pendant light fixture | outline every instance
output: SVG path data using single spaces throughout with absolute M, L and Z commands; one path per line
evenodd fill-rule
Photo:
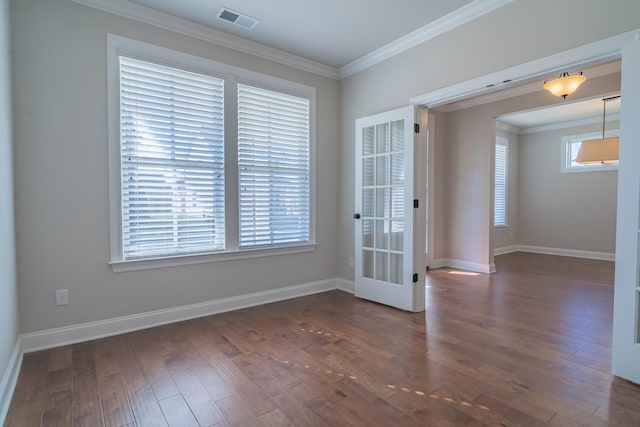
M 572 74 L 564 72 L 558 78 L 545 81 L 543 88 L 556 96 L 566 99 L 567 96 L 575 92 L 578 87 L 586 80 L 586 76 L 584 76 L 582 72 Z
M 583 164 L 604 164 L 617 162 L 619 159 L 618 148 L 619 150 L 619 137 L 611 137 L 605 138 L 605 127 L 606 103 L 611 100 L 620 98 L 620 95 L 603 98 L 603 115 L 602 138 L 582 141 L 576 160 L 576 163 Z

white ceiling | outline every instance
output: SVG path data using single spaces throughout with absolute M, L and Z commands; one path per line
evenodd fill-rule
M 471 3 L 488 3 L 484 0 L 328 0 L 317 1 L 303 0 L 206 0 L 129 0 L 129 2 L 157 10 L 202 25 L 237 36 L 329 66 L 340 68 L 362 57 Z M 222 6 L 261 21 L 251 31 L 216 18 Z
M 303 0 L 70 0 L 75 2 L 164 28 L 324 76 L 339 79 L 355 73 L 508 4 L 515 0 L 400 0 L 325 0 L 321 2 Z M 494 92 L 438 107 L 445 111 L 458 109 L 515 96 L 515 92 L 528 93 L 539 89 L 537 82 L 512 82 L 513 87 L 496 87 Z M 258 20 L 258 24 L 250 30 L 216 18 L 222 7 Z M 522 126 L 535 126 L 548 118 L 534 118 L 528 112 L 526 116 L 506 117 L 504 121 L 511 121 Z M 606 71 L 597 75 L 614 72 L 605 64 Z
M 587 100 L 574 102 L 569 102 L 540 109 L 529 111 L 514 113 L 498 117 L 498 121 L 514 126 L 521 129 L 527 129 L 562 123 L 593 119 L 593 121 L 601 122 L 603 117 L 603 107 L 604 103 L 601 97 Z M 620 111 L 620 98 L 607 101 L 606 110 L 606 116 L 607 120 L 617 118 Z

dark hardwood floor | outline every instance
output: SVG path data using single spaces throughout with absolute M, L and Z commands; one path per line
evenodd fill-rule
M 20 376 L 5 426 L 14 426 L 353 426 L 451 426 L 466 425 L 519 426 L 640 426 L 640 387 L 612 376 L 610 370 L 613 291 L 613 263 L 521 253 L 496 256 L 497 274 L 480 275 L 448 269 L 433 270 L 427 276 L 427 315 L 407 313 L 356 298 L 339 290 L 25 355 Z

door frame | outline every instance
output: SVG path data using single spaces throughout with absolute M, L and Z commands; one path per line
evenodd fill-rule
M 607 62 L 622 59 L 622 48 L 636 40 L 640 40 L 640 27 L 627 32 L 542 58 L 521 64 L 472 79 L 411 97 L 408 101 L 418 107 L 430 109 L 450 103 L 511 88 L 528 83 L 539 82 L 550 75 L 568 70 L 584 68 Z M 489 231 L 488 250 L 489 257 L 486 264 L 468 263 L 463 268 L 483 273 L 491 273 L 495 272 L 494 264 L 493 241 L 491 230 L 492 224 L 487 223 L 487 230 Z M 428 265 L 435 268 L 447 266 L 432 258 L 435 241 L 427 242 L 431 257 L 427 258 Z M 435 217 L 434 204 L 431 200 L 428 206 L 427 216 L 431 226 Z M 435 152 L 431 151 L 428 160 L 427 169 L 430 174 L 435 170 L 434 163 Z M 434 190 L 434 179 L 429 180 L 429 190 L 433 196 Z M 429 237 L 435 237 L 430 228 Z M 431 125 L 435 126 L 435 120 L 431 120 Z
M 537 80 L 544 76 L 570 69 L 582 68 L 622 58 L 623 47 L 634 42 L 640 42 L 640 28 L 634 30 L 566 51 L 533 61 L 525 63 L 460 83 L 412 97 L 410 103 L 428 108 L 434 108 L 438 106 L 489 93 Z M 636 245 L 636 251 L 632 253 L 616 254 L 617 263 L 625 263 L 633 261 L 634 265 L 638 264 L 638 249 Z M 493 264 L 493 244 L 491 236 L 489 242 L 489 262 Z M 618 356 L 614 354 L 612 370 L 614 374 L 624 375 L 616 366 L 615 361 Z M 433 171 L 434 159 L 431 155 L 428 160 L 428 170 Z M 614 293 L 620 292 L 617 279 Z M 433 219 L 430 203 L 429 218 L 432 223 Z M 621 233 L 620 227 L 618 223 L 616 232 Z M 494 83 L 508 81 L 507 85 Z M 620 273 L 616 267 L 616 279 Z M 621 208 L 619 198 L 617 209 Z M 620 334 L 615 329 L 613 335 Z M 614 306 L 614 317 L 616 316 Z M 492 223 L 486 226 L 491 227 Z

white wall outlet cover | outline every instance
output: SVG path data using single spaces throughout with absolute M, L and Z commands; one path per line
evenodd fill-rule
M 56 306 L 67 305 L 68 303 L 68 296 L 69 292 L 68 289 L 64 289 L 60 290 L 56 290 Z

